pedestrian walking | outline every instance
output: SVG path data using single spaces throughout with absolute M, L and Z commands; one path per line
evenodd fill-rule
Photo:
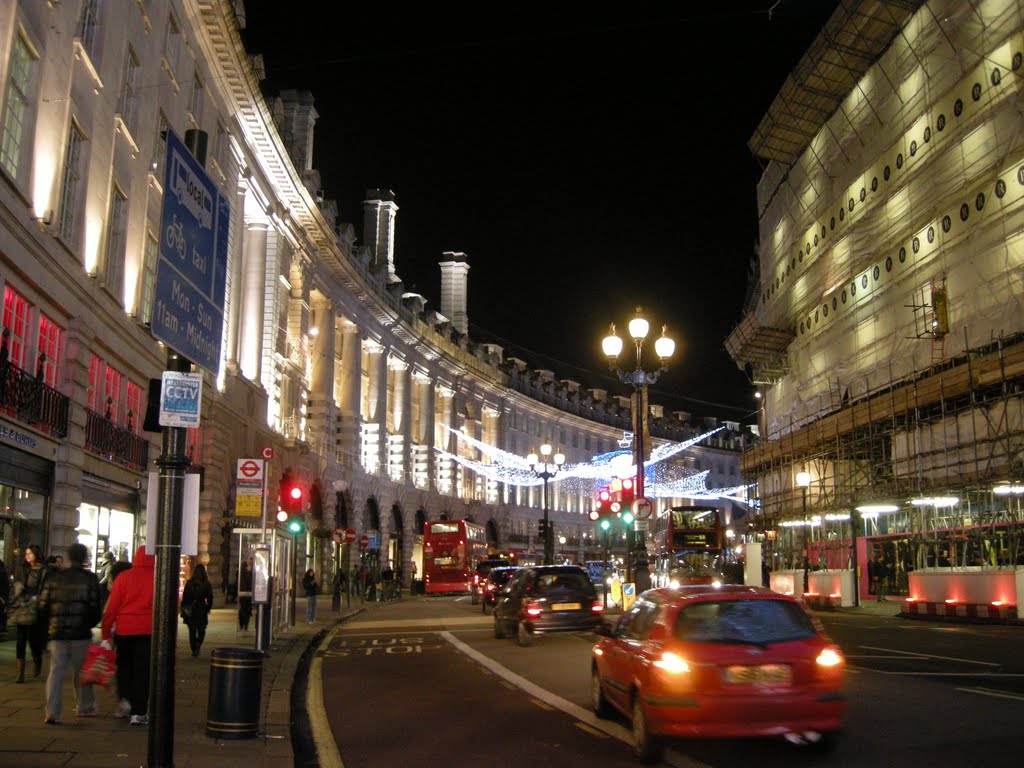
M 120 717 L 130 716 L 131 725 L 149 725 L 147 712 L 150 680 L 150 663 L 154 585 L 154 556 L 146 553 L 145 546 L 138 546 L 131 568 L 120 573 L 115 580 L 103 615 L 102 636 L 105 641 L 114 640 L 117 656 L 118 679 L 124 682 L 123 691 L 129 695 L 121 701 L 117 714 Z
M 10 610 L 10 620 L 16 627 L 16 683 L 25 683 L 26 645 L 30 651 L 33 661 L 33 677 L 40 677 L 46 640 L 46 628 L 38 613 L 38 599 L 48 573 L 42 558 L 40 546 L 30 545 L 25 548 L 21 566 L 14 580 Z
M 105 551 L 96 567 L 96 574 L 99 581 L 101 592 L 101 604 L 104 605 L 109 595 L 112 572 L 117 561 L 112 551 L 108 550 Z
M 306 619 L 308 624 L 315 624 L 316 612 L 316 602 L 319 591 L 319 586 L 314 571 L 310 569 L 305 572 L 302 581 L 302 586 L 307 600 L 306 613 Z
M 212 587 L 207 577 L 205 565 L 198 564 L 184 587 L 180 609 L 181 615 L 188 629 L 190 647 L 193 657 L 198 656 L 205 638 L 209 613 L 213 608 L 213 594 Z
M 67 550 L 69 566 L 50 576 L 45 580 L 39 599 L 39 613 L 46 623 L 49 637 L 50 665 L 46 686 L 46 700 L 44 722 L 49 725 L 59 725 L 62 712 L 62 690 L 68 669 L 72 669 L 77 717 L 93 717 L 98 714 L 92 685 L 80 685 L 79 676 L 88 648 L 92 641 L 92 629 L 101 617 L 99 584 L 95 573 L 84 568 L 87 550 L 84 544 L 74 543 Z
M 876 601 L 880 602 L 884 601 L 886 590 L 889 571 L 888 567 L 880 555 L 876 555 L 870 566 L 870 575 L 872 583 L 874 587 Z
M 253 570 L 254 558 L 250 555 L 243 565 L 239 575 L 238 590 L 238 599 L 239 603 L 238 616 L 239 629 L 247 632 L 252 613 Z

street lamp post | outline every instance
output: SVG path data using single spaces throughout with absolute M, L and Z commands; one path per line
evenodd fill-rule
M 796 483 L 802 490 L 803 537 L 803 595 L 809 593 L 809 567 L 810 559 L 809 555 L 810 547 L 809 542 L 807 512 L 807 491 L 811 481 L 811 474 L 804 470 L 796 474 Z
M 667 363 L 675 351 L 675 341 L 667 336 L 667 326 L 662 326 L 662 334 L 655 342 L 655 352 L 660 362 L 660 367 L 651 373 L 642 369 L 642 349 L 650 329 L 649 322 L 643 317 L 641 308 L 637 306 L 636 315 L 628 324 L 628 329 L 635 346 L 635 368 L 631 371 L 623 371 L 617 364 L 623 345 L 622 339 L 616 335 L 614 322 L 610 327 L 610 334 L 602 340 L 602 349 L 609 361 L 611 368 L 623 383 L 634 385 L 634 393 L 632 409 L 634 433 L 633 450 L 636 469 L 635 498 L 644 498 L 644 464 L 647 447 L 644 443 L 646 422 L 648 414 L 647 397 L 647 385 L 656 383 L 661 373 L 667 370 Z M 631 556 L 635 539 L 632 528 L 627 527 L 627 580 L 633 581 Z
M 544 544 L 544 564 L 549 565 L 553 563 L 553 538 L 549 515 L 548 492 L 548 481 L 556 475 L 565 461 L 565 456 L 559 451 L 552 456 L 553 447 L 546 441 L 540 448 L 540 457 L 534 453 L 528 454 L 527 461 L 532 472 L 543 481 L 543 506 L 545 539 Z
M 341 575 L 344 574 L 345 586 L 346 606 L 351 607 L 351 586 L 349 582 L 349 544 L 345 542 L 336 542 L 335 572 L 332 605 L 334 611 L 340 610 L 341 596 Z M 334 481 L 333 485 L 336 495 L 335 527 L 348 528 L 348 513 L 345 504 L 344 494 L 348 487 L 347 481 L 339 479 Z

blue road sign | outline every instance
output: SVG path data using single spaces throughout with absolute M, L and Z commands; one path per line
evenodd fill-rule
M 222 336 L 230 207 L 199 163 L 175 134 L 168 130 L 161 231 L 151 331 L 155 337 L 202 368 L 213 373 L 218 371 Z

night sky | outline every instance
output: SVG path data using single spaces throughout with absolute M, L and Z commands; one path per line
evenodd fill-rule
M 651 389 L 652 404 L 751 423 L 756 409 L 751 383 L 724 351 L 725 339 L 741 319 L 757 232 L 755 194 L 762 167 L 746 145 L 782 83 L 836 6 L 836 0 L 758 0 L 718 3 L 638 3 L 597 11 L 583 3 L 423 4 L 405 10 L 396 5 L 247 0 L 246 48 L 264 56 L 267 95 L 288 88 L 312 91 L 318 113 L 314 158 L 327 197 L 338 201 L 341 220 L 352 222 L 361 241 L 362 204 L 367 188 L 393 189 L 398 206 L 395 269 L 406 285 L 440 310 L 440 262 L 442 251 L 464 251 L 470 259 L 468 314 L 472 339 L 497 343 L 535 367 L 617 394 L 629 393 L 608 369 L 599 344 L 613 320 L 627 342 L 623 364 L 634 367 L 625 326 L 639 304 L 656 330 L 665 322 L 678 347 L 672 366 Z

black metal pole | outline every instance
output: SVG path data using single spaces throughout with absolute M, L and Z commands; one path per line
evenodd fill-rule
M 152 646 L 150 660 L 150 693 L 148 708 L 152 721 L 148 730 L 147 765 L 151 768 L 173 768 L 175 697 L 175 657 L 178 615 L 177 611 L 185 471 L 190 462 L 186 452 L 187 429 L 178 427 L 168 427 L 163 430 L 161 455 L 156 462 L 159 469 L 159 502 L 157 523 Z M 168 353 L 167 371 L 190 372 L 190 362 L 173 353 Z
M 552 549 L 551 544 L 553 540 L 549 516 L 548 501 L 548 481 L 549 475 L 545 465 L 545 469 L 541 474 L 543 482 L 543 498 L 545 530 L 544 553 L 544 564 L 548 565 L 552 564 Z
M 806 503 L 807 487 L 803 485 L 802 490 L 803 533 L 804 547 L 803 559 L 804 557 L 803 568 L 803 594 L 809 593 L 809 541 L 807 519 Z
M 855 607 L 859 606 L 859 570 L 857 542 L 859 523 L 859 513 L 855 508 L 851 516 L 852 559 L 853 573 L 853 603 Z

